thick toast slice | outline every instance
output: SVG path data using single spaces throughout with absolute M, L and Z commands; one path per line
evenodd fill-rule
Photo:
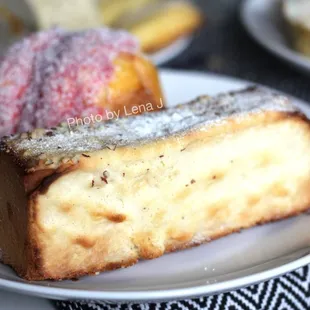
M 201 97 L 192 102 L 157 112 L 115 120 L 86 127 L 76 127 L 69 129 L 67 125 L 49 130 L 41 130 L 2 139 L 0 169 L 2 173 L 0 188 L 0 245 L 3 255 L 3 262 L 10 265 L 23 277 L 29 280 L 66 279 L 132 265 L 140 259 L 156 258 L 167 252 L 187 248 L 204 243 L 247 227 L 295 215 L 308 209 L 310 205 L 310 122 L 284 97 L 256 87 L 237 92 L 225 94 L 213 98 Z

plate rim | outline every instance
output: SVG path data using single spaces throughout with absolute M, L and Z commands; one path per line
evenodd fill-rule
M 183 36 L 172 42 L 167 46 L 158 50 L 158 51 L 149 54 L 145 54 L 156 66 L 160 66 L 174 59 L 188 49 L 190 45 L 193 40 L 194 36 L 192 33 L 191 35 L 187 35 Z
M 260 45 L 271 53 L 278 58 L 285 61 L 291 65 L 298 68 L 302 71 L 309 74 L 310 72 L 310 60 L 306 57 L 286 45 L 281 44 L 277 42 L 275 43 L 270 40 L 266 38 L 266 36 L 255 29 L 254 25 L 251 21 L 251 17 L 253 13 L 252 6 L 260 4 L 260 6 L 265 9 L 261 11 L 266 15 L 268 14 L 267 6 L 269 8 L 278 5 L 279 0 L 243 0 L 241 3 L 239 13 L 241 22 L 243 26 L 251 37 Z
M 6 290 L 31 296 L 43 297 L 51 299 L 62 300 L 66 300 L 71 299 L 75 300 L 79 299 L 88 300 L 92 299 L 97 300 L 102 300 L 119 303 L 122 302 L 135 302 L 162 301 L 184 299 L 193 297 L 206 296 L 217 294 L 233 290 L 263 282 L 277 277 L 300 268 L 310 263 L 310 254 L 305 254 L 303 257 L 278 267 L 272 268 L 268 270 L 228 281 L 219 283 L 210 284 L 174 289 L 168 289 L 162 290 L 158 289 L 150 291 L 102 291 L 62 288 L 51 287 L 13 281 L 0 278 L 0 288 Z
M 201 284 L 179 288 L 169 289 L 155 289 L 144 291 L 131 290 L 125 291 L 115 291 L 117 290 L 102 291 L 73 288 L 65 288 L 44 286 L 33 283 L 25 282 L 19 282 L 12 280 L 4 279 L 0 277 L 0 288 L 6 290 L 27 295 L 62 300 L 75 299 L 90 299 L 110 301 L 118 303 L 125 302 L 136 302 L 159 301 L 181 299 L 206 295 L 211 295 L 233 290 L 268 280 L 300 268 L 310 263 L 310 248 L 306 248 L 304 254 L 300 254 L 300 257 L 276 267 L 272 267 L 264 271 L 258 272 L 222 282 L 202 285 Z M 244 86 L 253 84 L 255 83 L 244 80 L 219 74 L 182 70 L 165 69 L 159 70 L 161 78 L 163 75 L 170 76 L 176 75 L 181 76 L 205 78 L 213 78 L 232 83 L 239 84 Z M 304 101 L 292 96 L 285 94 L 302 105 L 309 105 Z M 259 265 L 270 263 L 270 261 L 266 261 Z M 284 93 L 273 89 L 271 89 L 279 93 Z M 246 271 L 248 268 L 239 271 Z

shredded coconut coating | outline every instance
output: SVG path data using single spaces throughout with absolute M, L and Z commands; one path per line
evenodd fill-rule
M 42 130 L 5 138 L 2 142 L 2 149 L 8 152 L 14 152 L 22 161 L 31 162 L 32 165 L 41 159 L 55 163 L 66 158 L 73 158 L 82 154 L 107 148 L 111 150 L 125 146 L 135 146 L 159 139 L 164 139 L 169 136 L 174 135 L 178 137 L 191 130 L 207 130 L 212 126 L 223 124 L 227 119 L 232 117 L 237 121 L 241 121 L 253 113 L 258 113 L 268 111 L 293 112 L 299 111 L 292 105 L 286 97 L 271 92 L 262 88 L 251 88 L 233 93 L 223 94 L 213 98 L 203 96 L 191 102 L 156 112 L 149 113 L 97 123 L 92 125 L 76 126 L 70 131 L 66 123 L 52 130 Z
M 17 132 L 22 132 L 41 127 L 48 128 L 56 125 L 70 117 L 77 117 L 86 116 L 92 113 L 105 116 L 104 108 L 96 106 L 100 93 L 112 78 L 114 72 L 113 61 L 121 52 L 135 54 L 139 52 L 138 42 L 129 34 L 123 31 L 115 31 L 107 28 L 93 29 L 81 32 L 68 32 L 58 28 L 34 34 L 13 45 L 0 63 L 0 136 Z

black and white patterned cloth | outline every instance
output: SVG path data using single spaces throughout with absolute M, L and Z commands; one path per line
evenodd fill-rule
M 249 37 L 239 21 L 238 7 L 242 0 L 196 0 L 206 13 L 207 19 L 206 27 L 198 34 L 190 48 L 182 55 L 165 66 L 170 68 L 194 70 L 219 73 L 240 78 L 267 85 L 310 102 L 310 77 L 296 71 L 264 50 Z M 54 303 L 59 310 L 183 310 L 191 309 L 220 310 L 310 310 L 310 268 L 307 266 L 276 279 L 235 291 L 213 296 L 181 301 L 173 301 L 165 303 L 131 304 L 113 304 L 97 301 L 64 302 L 60 300 Z
M 67 302 L 57 301 L 56 306 L 62 310 L 154 310 L 209 310 L 306 310 L 310 309 L 310 267 L 304 267 L 279 278 L 274 279 L 266 282 L 235 291 L 213 296 L 179 301 L 173 301 L 165 303 L 131 304 L 112 304 L 99 301 L 93 301 Z

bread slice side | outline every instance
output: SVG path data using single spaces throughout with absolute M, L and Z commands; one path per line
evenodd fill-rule
M 198 245 L 247 227 L 295 215 L 308 209 L 310 205 L 310 122 L 284 98 L 265 91 L 254 89 L 222 96 L 203 103 L 190 103 L 170 111 L 154 112 L 149 120 L 157 119 L 160 128 L 153 124 L 147 134 L 148 119 L 137 119 L 145 124 L 143 132 L 136 127 L 139 122 L 129 119 L 111 123 L 114 133 L 118 127 L 119 133 L 126 131 L 137 135 L 126 141 L 116 134 L 111 139 L 117 143 L 116 148 L 110 147 L 111 142 L 109 129 L 98 134 L 97 129 L 82 129 L 81 138 L 85 138 L 85 131 L 97 134 L 87 136 L 96 139 L 83 144 L 78 150 L 73 148 L 74 143 L 70 141 L 69 161 L 49 165 L 40 163 L 40 149 L 46 144 L 48 139 L 62 134 L 60 142 L 71 134 L 56 132 L 54 136 L 33 137 L 25 142 L 21 136 L 4 139 L 2 150 L 2 166 L 10 165 L 15 169 L 21 165 L 23 170 L 22 178 L 7 172 L 7 187 L 0 187 L 2 191 L 24 197 L 22 201 L 13 204 L 25 206 L 13 213 L 13 224 L 8 224 L 11 230 L 18 228 L 22 237 L 12 249 L 6 239 L 10 237 L 7 230 L 1 231 L 0 246 L 8 258 L 5 262 L 11 265 L 23 277 L 29 280 L 60 279 L 74 278 L 107 270 L 129 266 L 141 259 L 152 259 L 169 252 Z M 63 156 L 57 150 L 54 140 L 46 150 L 44 160 Z M 2 199 L 0 221 L 10 222 L 5 210 L 6 202 Z M 15 261 L 15 251 L 23 247 L 28 254 Z M 32 145 L 28 158 L 24 153 L 24 146 Z M 23 219 L 23 226 L 16 221 L 21 214 Z M 18 191 L 17 180 L 23 180 Z M 75 139 L 80 139 L 78 130 Z M 8 197 L 3 192 L 0 197 Z

